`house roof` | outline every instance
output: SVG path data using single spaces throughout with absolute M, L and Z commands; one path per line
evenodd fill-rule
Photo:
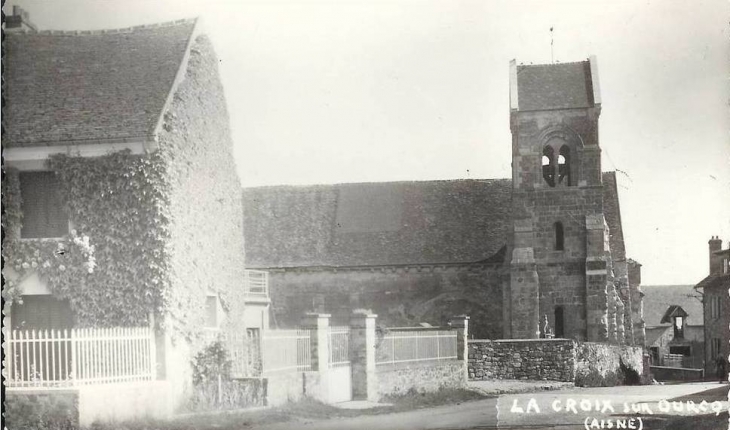
M 713 274 L 708 276 L 698 283 L 694 288 L 697 289 L 712 289 L 720 287 L 730 288 L 730 274 L 721 274 Z
M 703 317 L 703 309 L 699 294 L 693 290 L 692 285 L 674 285 L 672 286 L 642 286 L 641 289 L 644 294 L 643 301 L 643 318 L 647 327 L 652 327 L 665 325 L 668 326 L 672 324 L 671 317 L 667 322 L 665 319 L 667 313 L 680 307 L 686 315 L 687 324 L 698 326 L 704 324 Z
M 520 65 L 516 67 L 519 111 L 528 111 L 573 108 L 585 108 L 594 106 L 594 96 L 590 62 L 585 60 L 580 62 L 534 65 Z
M 6 105 L 3 110 L 5 129 L 4 143 L 6 147 L 44 146 L 72 142 L 76 144 L 113 140 L 118 141 L 147 139 L 153 134 L 185 55 L 195 24 L 194 20 L 184 20 L 173 23 L 116 30 L 80 32 L 8 32 L 5 36 L 5 83 L 4 94 Z
M 668 323 L 673 323 L 673 319 L 677 317 L 686 318 L 688 315 L 686 311 L 680 306 L 676 305 L 671 305 L 666 311 L 660 322 L 661 324 Z
M 263 268 L 288 267 L 325 267 L 467 263 L 501 257 L 497 255 L 506 245 L 511 227 L 511 179 L 494 179 L 490 180 L 461 180 L 260 187 L 244 189 L 244 225 L 247 266 Z M 610 186 L 613 173 L 605 173 L 608 185 L 604 187 L 604 201 L 610 206 L 618 208 L 618 198 L 615 186 Z M 612 233 L 612 242 L 620 237 L 620 216 L 606 216 Z M 624 245 L 620 243 L 615 245 L 621 253 Z

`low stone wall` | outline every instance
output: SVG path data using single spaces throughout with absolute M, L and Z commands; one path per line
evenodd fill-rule
M 575 344 L 572 340 L 560 339 L 518 340 L 470 340 L 468 342 L 468 356 L 469 379 L 476 380 L 503 379 L 574 381 Z
M 139 382 L 81 386 L 66 390 L 6 390 L 5 405 L 9 429 L 20 428 L 73 428 L 89 426 L 95 422 L 120 421 L 143 417 L 168 418 L 172 413 L 172 406 L 169 383 L 165 381 L 144 381 Z
M 83 386 L 78 388 L 78 413 L 80 426 L 88 426 L 97 421 L 122 421 L 132 419 L 148 417 L 157 418 L 167 418 L 172 415 L 173 405 L 172 399 L 170 394 L 171 388 L 168 381 L 145 381 L 139 382 Z
M 611 386 L 627 384 L 638 384 L 643 373 L 643 356 L 641 347 L 633 347 L 613 345 L 598 343 L 580 343 L 576 344 L 575 381 L 576 386 Z
M 10 430 L 18 429 L 51 427 L 62 428 L 77 428 L 79 424 L 78 409 L 78 392 L 74 390 L 28 390 L 18 391 L 6 389 L 4 403 L 5 426 Z
M 639 384 L 644 370 L 642 348 L 595 343 L 587 343 L 564 339 L 530 339 L 526 340 L 468 340 L 469 356 L 468 363 L 470 380 L 501 379 L 549 380 L 571 382 L 581 386 L 610 386 L 624 384 Z
M 380 365 L 376 367 L 378 397 L 396 396 L 405 394 L 413 391 L 421 393 L 426 392 L 435 392 L 442 388 L 460 388 L 466 385 L 466 374 L 464 370 L 464 362 L 459 360 L 449 360 L 442 362 L 426 362 L 407 364 Z
M 704 379 L 704 369 L 679 368 L 659 366 L 651 366 L 650 368 L 652 376 L 658 381 L 699 381 Z
M 268 406 L 276 406 L 284 404 L 288 402 L 295 402 L 300 400 L 303 396 L 304 378 L 302 372 L 283 372 L 281 373 L 268 375 L 264 378 L 265 404 Z

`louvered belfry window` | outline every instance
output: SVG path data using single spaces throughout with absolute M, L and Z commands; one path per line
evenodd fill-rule
M 64 210 L 60 192 L 60 188 L 58 180 L 53 172 L 41 171 L 43 172 L 21 172 L 19 176 L 23 215 L 21 231 L 21 238 L 56 238 L 68 234 L 68 218 Z

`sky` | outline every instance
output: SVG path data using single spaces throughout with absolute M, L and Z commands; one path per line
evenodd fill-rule
M 509 125 L 508 64 L 512 58 L 523 64 L 578 61 L 597 55 L 602 102 L 600 133 L 603 171 L 618 171 L 622 221 L 628 256 L 642 263 L 642 282 L 646 285 L 697 283 L 708 274 L 708 239 L 718 234 L 726 249 L 730 240 L 730 50 L 727 0 L 600 1 L 496 0 L 474 1 L 374 1 L 338 0 L 302 1 L 191 0 L 57 1 L 15 0 L 6 2 L 7 13 L 14 3 L 23 6 L 39 29 L 84 30 L 126 27 L 200 16 L 203 31 L 211 37 L 217 53 L 230 116 L 236 161 L 243 186 L 510 177 L 511 141 Z

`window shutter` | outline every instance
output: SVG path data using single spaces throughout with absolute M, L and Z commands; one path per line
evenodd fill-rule
M 53 172 L 20 172 L 20 189 L 21 193 L 23 218 L 21 232 L 21 238 L 48 238 L 61 237 L 68 233 L 68 218 L 64 211 L 58 180 Z

